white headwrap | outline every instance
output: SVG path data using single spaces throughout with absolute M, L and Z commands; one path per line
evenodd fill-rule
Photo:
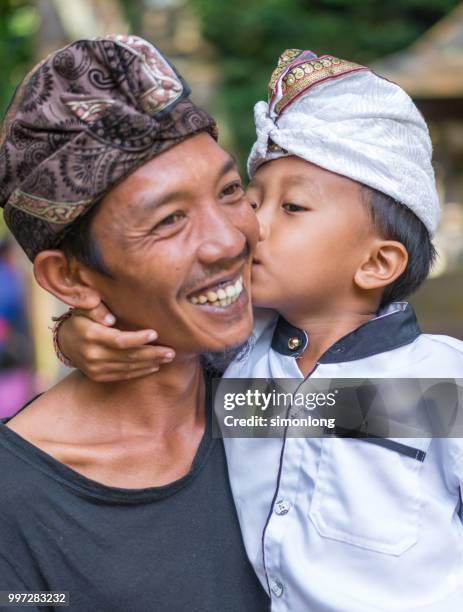
M 329 56 L 317 56 L 308 51 L 288 50 L 281 57 L 269 85 L 269 103 L 258 101 L 254 110 L 257 138 L 248 160 L 248 171 L 251 178 L 264 162 L 284 156 L 295 155 L 328 170 L 350 178 L 378 190 L 411 209 L 433 235 L 439 222 L 440 210 L 431 160 L 432 146 L 425 121 L 409 96 L 398 86 L 378 76 L 365 67 Z

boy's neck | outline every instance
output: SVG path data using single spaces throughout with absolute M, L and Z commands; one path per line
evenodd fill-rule
M 339 340 L 372 319 L 376 317 L 376 309 L 368 307 L 339 310 L 333 310 L 317 313 L 306 313 L 298 315 L 291 313 L 280 313 L 290 324 L 307 332 L 309 336 L 309 340 L 307 348 L 298 360 L 298 365 L 304 376 L 308 375 L 314 368 L 322 355 L 334 344 Z

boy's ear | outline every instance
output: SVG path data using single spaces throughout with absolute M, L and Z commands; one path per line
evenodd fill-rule
M 33 267 L 35 279 L 41 287 L 65 303 L 73 307 L 87 310 L 95 308 L 101 301 L 101 297 L 98 291 L 85 282 L 84 277 L 81 273 L 81 264 L 74 260 L 69 261 L 61 250 L 47 250 L 39 253 L 35 258 Z
M 377 239 L 368 254 L 368 256 L 357 270 L 354 276 L 354 282 L 360 289 L 369 290 L 383 288 L 393 283 L 405 270 L 408 262 L 408 253 L 404 245 L 397 241 Z

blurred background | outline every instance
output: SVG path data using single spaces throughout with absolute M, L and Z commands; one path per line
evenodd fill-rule
M 440 257 L 432 277 L 412 300 L 418 312 L 424 332 L 451 334 L 463 340 L 463 3 L 456 0 L 274 0 L 0 0 L 0 112 L 2 116 L 17 85 L 32 66 L 48 53 L 75 39 L 115 33 L 134 33 L 149 39 L 171 58 L 192 87 L 194 100 L 206 108 L 218 119 L 221 130 L 221 144 L 239 157 L 243 171 L 247 153 L 253 141 L 252 107 L 257 100 L 266 98 L 266 85 L 279 54 L 286 48 L 311 49 L 316 52 L 332 54 L 372 66 L 376 71 L 403 86 L 415 100 L 430 125 L 435 151 L 435 165 L 443 210 L 443 220 L 436 241 Z M 9 237 L 7 228 L 0 217 L 0 417 L 12 413 L 31 397 L 51 385 L 65 373 L 53 354 L 50 330 L 52 316 L 66 310 L 33 282 L 30 263 Z

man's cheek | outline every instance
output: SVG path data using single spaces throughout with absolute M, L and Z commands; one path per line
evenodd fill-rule
M 231 223 L 239 230 L 243 233 L 251 248 L 254 249 L 257 243 L 259 234 L 259 226 L 256 214 L 251 207 L 247 199 L 245 199 L 237 206 L 230 206 L 228 213 L 228 217 Z

